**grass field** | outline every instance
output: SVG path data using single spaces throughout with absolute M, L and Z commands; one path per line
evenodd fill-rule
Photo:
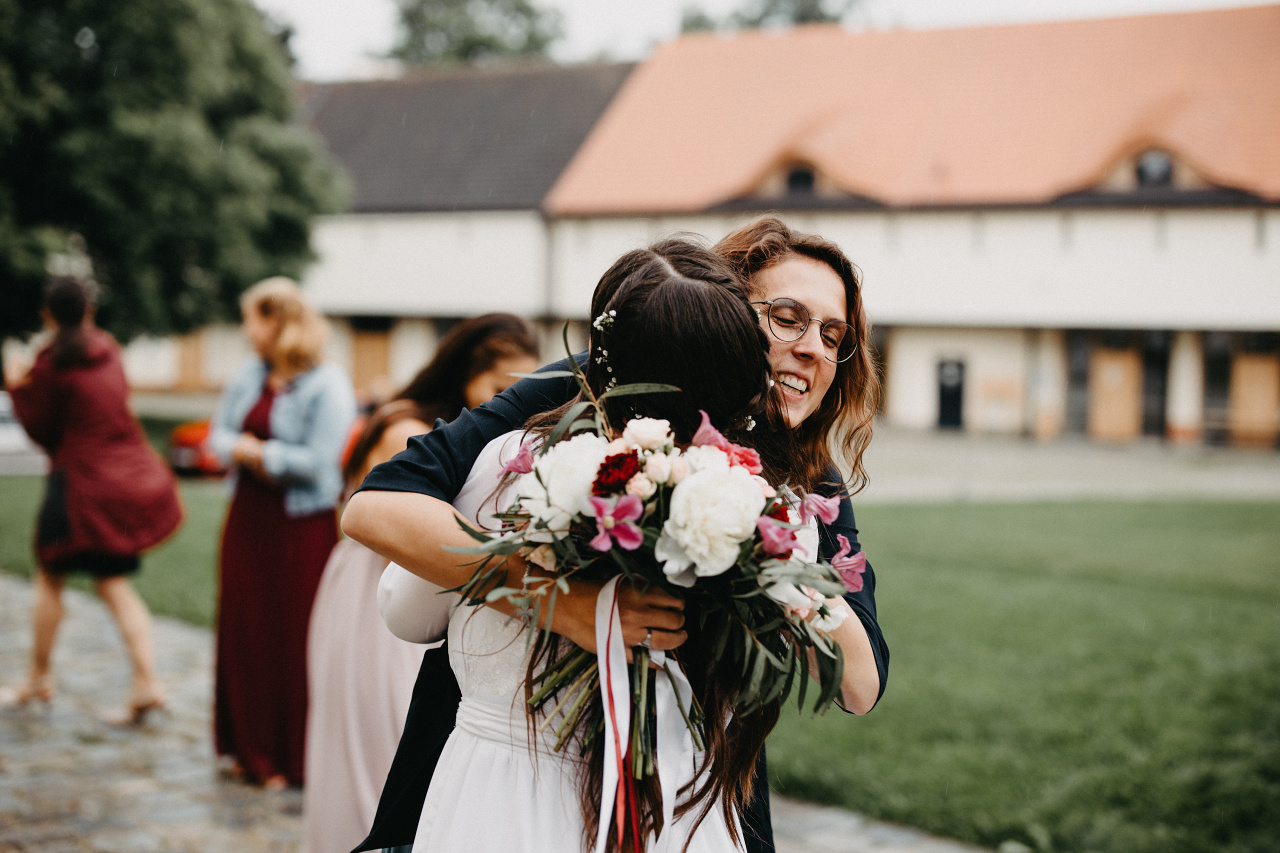
M 963 505 L 861 508 L 862 541 L 877 571 L 880 617 L 893 655 L 888 692 L 872 714 L 860 719 L 834 711 L 818 719 L 789 710 L 769 744 L 774 787 L 788 794 L 830 803 L 988 846 L 1016 841 L 1042 853 L 1259 853 L 1280 850 L 1280 503 L 1096 502 L 1076 504 Z M 217 541 L 226 504 L 220 483 L 197 482 L 182 486 L 188 521 L 175 537 L 146 558 L 137 586 L 155 610 L 208 626 L 212 619 Z M 31 571 L 30 533 L 41 486 L 38 478 L 0 478 L 0 569 L 26 574 Z
M 878 573 L 880 618 L 892 652 L 888 692 L 870 716 L 860 719 L 834 712 L 818 719 L 788 711 L 770 743 L 770 766 L 777 789 L 993 847 L 1012 839 L 1040 851 L 1163 853 L 1280 850 L 1280 503 L 1089 503 L 990 506 L 868 507 L 859 512 L 863 543 Z

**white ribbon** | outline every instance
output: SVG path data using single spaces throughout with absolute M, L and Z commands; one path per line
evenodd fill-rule
M 605 748 L 599 824 L 595 852 L 603 853 L 615 818 L 618 789 L 623 782 L 619 774 L 619 764 L 625 754 L 630 734 L 631 700 L 630 680 L 617 603 L 618 576 L 606 583 L 597 597 L 596 618 L 596 642 L 605 728 Z M 678 663 L 668 660 L 663 651 L 650 651 L 650 659 L 660 670 L 655 671 L 656 761 L 661 793 L 664 830 L 673 826 L 675 804 L 682 771 L 693 772 L 694 742 L 681 714 L 679 702 L 688 713 L 692 708 L 692 687 Z M 675 686 L 661 669 L 669 665 Z M 675 836 L 664 833 L 667 839 Z
M 630 732 L 630 688 L 625 646 L 622 639 L 620 620 L 617 604 L 617 586 L 621 576 L 616 576 L 604 585 L 597 598 L 595 625 L 598 662 L 605 728 L 605 748 L 599 825 L 595 850 L 599 853 L 604 853 L 609 832 L 614 823 L 618 789 L 622 781 L 619 772 L 619 764 L 625 754 Z

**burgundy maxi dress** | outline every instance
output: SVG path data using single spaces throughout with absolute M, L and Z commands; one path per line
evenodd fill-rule
M 220 603 L 218 617 L 215 699 L 215 737 L 217 754 L 233 757 L 249 779 L 262 782 L 281 775 L 292 786 L 302 786 L 307 708 L 306 641 L 311 609 L 324 566 L 339 537 L 335 508 L 300 517 L 286 515 L 284 489 L 241 471 L 222 538 Z M 243 429 L 265 441 L 270 438 L 270 413 L 276 394 L 265 385 L 261 396 L 244 420 Z

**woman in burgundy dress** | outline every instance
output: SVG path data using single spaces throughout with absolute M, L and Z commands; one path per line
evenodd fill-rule
M 242 297 L 243 330 L 258 355 L 227 385 L 211 427 L 211 443 L 216 453 L 234 467 L 234 492 L 222 540 L 215 693 L 215 744 L 218 754 L 232 759 L 232 774 L 275 788 L 302 785 L 307 707 L 306 637 L 313 601 L 325 563 L 338 538 L 336 508 L 342 489 L 340 458 L 356 409 L 350 382 L 340 368 L 320 361 L 328 327 L 291 280 L 275 277 L 255 285 Z
M 73 277 L 53 278 L 46 293 L 44 315 L 46 326 L 53 334 L 52 342 L 40 351 L 29 373 L 18 363 L 7 364 L 5 377 L 16 415 L 32 439 L 49 453 L 51 466 L 37 523 L 36 548 L 39 567 L 35 582 L 33 661 L 27 682 L 6 698 L 9 705 L 52 700 L 55 691 L 50 659 L 62 613 L 61 593 L 67 573 L 83 571 L 94 577 L 96 589 L 117 622 L 133 666 L 133 688 L 124 712 L 111 716 L 114 723 L 138 723 L 165 702 L 165 693 L 155 673 L 150 613 L 127 579 L 138 568 L 140 553 L 168 537 L 181 522 L 182 514 L 173 474 L 150 447 L 128 407 L 128 390 L 118 344 L 93 323 L 93 306 L 87 285 Z

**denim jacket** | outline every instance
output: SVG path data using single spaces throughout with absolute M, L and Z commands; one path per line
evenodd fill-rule
M 333 364 L 325 363 L 299 375 L 277 394 L 270 415 L 271 438 L 263 445 L 263 467 L 285 487 L 285 508 L 288 515 L 298 517 L 337 506 L 343 486 L 339 460 L 356 414 L 356 406 L 350 381 L 344 372 Z M 232 450 L 241 433 L 244 420 L 259 398 L 269 372 L 266 363 L 254 358 L 242 368 L 224 390 L 211 425 L 210 446 L 224 464 L 230 464 Z

